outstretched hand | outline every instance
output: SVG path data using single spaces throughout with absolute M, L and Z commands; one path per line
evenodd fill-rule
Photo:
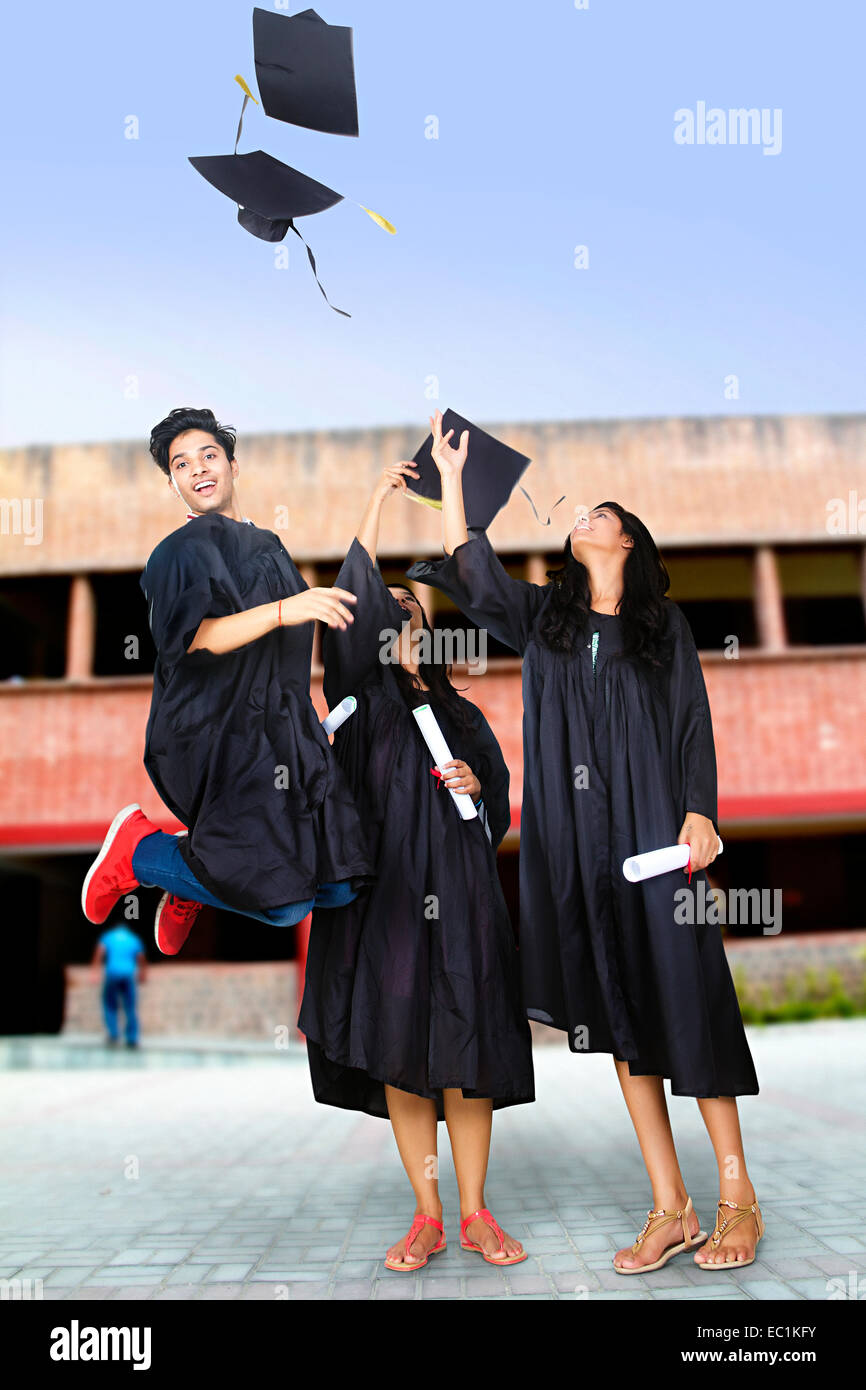
M 442 433 L 443 417 L 441 411 L 437 410 L 430 420 L 433 437 L 432 457 L 443 479 L 460 474 L 466 461 L 468 451 L 469 431 L 465 429 L 460 438 L 459 444 L 455 449 L 450 442 L 455 430 L 450 429 L 444 437 Z
M 312 620 L 318 620 L 326 623 L 328 627 L 346 631 L 348 625 L 354 622 L 354 616 L 346 605 L 357 603 L 357 596 L 340 588 L 311 588 L 282 601 L 282 625 L 287 626 L 301 625 Z

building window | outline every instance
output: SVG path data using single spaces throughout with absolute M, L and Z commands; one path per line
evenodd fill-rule
M 155 650 L 150 633 L 146 603 L 139 584 L 139 571 L 129 573 L 96 574 L 91 577 L 96 609 L 96 622 L 93 670 L 95 676 L 147 675 L 153 673 L 155 662 Z
M 67 622 L 70 582 L 68 576 L 39 576 L 41 577 L 4 579 L 0 584 L 0 680 L 44 678 L 61 678 L 65 675 Z
M 732 637 L 737 637 L 740 647 L 756 647 L 758 643 L 754 598 L 753 555 L 749 548 L 720 551 L 694 551 L 686 549 L 666 552 L 663 558 L 671 578 L 669 596 L 682 610 L 691 628 L 698 649 L 709 652 L 726 650 Z
M 866 643 L 866 622 L 861 575 L 862 552 L 858 546 L 835 546 L 804 548 L 778 548 L 777 561 L 789 644 L 798 646 L 851 645 Z

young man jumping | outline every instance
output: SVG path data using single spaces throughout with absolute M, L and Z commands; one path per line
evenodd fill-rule
M 245 520 L 239 501 L 235 432 L 219 424 L 209 409 L 178 408 L 154 427 L 149 451 L 187 511 L 187 522 L 163 540 L 149 557 L 141 580 L 157 655 L 144 761 L 156 791 L 189 833 L 176 836 L 161 832 L 134 803 L 116 815 L 81 890 L 83 912 L 92 923 L 103 923 L 119 897 L 141 885 L 165 889 L 156 914 L 155 939 L 162 953 L 177 954 L 205 902 L 274 925 L 293 925 L 317 904 L 334 906 L 351 901 L 373 872 L 358 812 L 309 696 L 314 621 L 345 630 L 356 597 L 341 589 L 308 588 L 278 536 Z

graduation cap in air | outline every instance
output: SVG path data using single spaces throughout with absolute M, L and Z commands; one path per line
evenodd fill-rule
M 357 136 L 358 130 L 352 39 L 352 29 L 327 24 L 313 9 L 290 17 L 255 8 L 253 15 L 255 63 L 265 114 L 282 121 L 325 132 Z M 248 101 L 259 104 L 240 74 L 236 78 L 244 93 L 233 154 L 190 157 L 190 163 L 209 183 L 238 205 L 238 223 L 248 232 L 264 241 L 279 242 L 291 231 L 304 243 L 316 282 L 329 305 L 346 318 L 350 315 L 332 305 L 318 276 L 314 254 L 295 224 L 295 219 L 324 211 L 342 201 L 353 201 L 263 151 L 237 154 Z M 363 205 L 356 204 L 391 235 L 397 230 L 383 217 Z
M 328 24 L 311 8 L 291 17 L 256 7 L 253 11 L 253 29 L 255 68 L 262 103 L 267 116 L 317 131 L 352 136 L 359 134 L 353 51 L 353 32 L 351 28 Z
M 467 527 L 486 529 L 504 505 L 532 460 L 498 440 L 448 408 L 444 414 L 442 424 L 443 437 L 453 428 L 454 435 L 450 443 L 455 448 L 464 430 L 469 430 L 468 454 L 463 472 L 463 487 Z M 414 500 L 441 510 L 441 477 L 432 456 L 433 438 L 431 433 L 413 457 L 420 478 L 412 479 L 407 494 Z
M 326 210 L 342 200 L 342 195 L 260 150 L 250 153 L 190 158 L 190 163 L 210 183 L 239 206 L 238 219 L 241 226 L 264 241 L 279 242 L 285 237 L 294 218 L 307 216 Z

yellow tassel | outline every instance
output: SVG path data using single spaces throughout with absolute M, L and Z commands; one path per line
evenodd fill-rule
M 390 234 L 396 234 L 396 229 L 394 225 L 376 212 L 360 204 L 358 206 L 375 222 Z
M 409 499 L 440 511 L 442 510 L 442 501 L 423 497 L 414 493 L 411 489 L 407 489 L 406 495 Z
M 234 80 L 239 84 L 246 96 L 254 101 L 258 105 L 259 103 L 253 95 L 244 79 L 241 75 L 236 75 Z

